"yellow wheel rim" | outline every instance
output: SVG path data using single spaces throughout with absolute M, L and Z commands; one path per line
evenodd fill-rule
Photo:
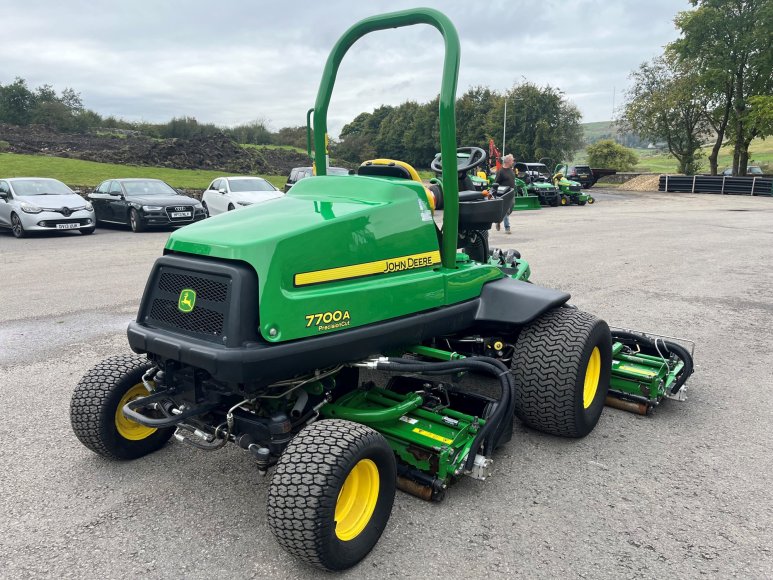
M 149 395 L 149 392 L 142 383 L 135 385 L 127 391 L 121 399 L 116 410 L 115 417 L 115 426 L 120 436 L 126 439 L 134 441 L 145 439 L 157 431 L 155 428 L 148 427 L 134 421 L 124 416 L 122 412 L 123 407 L 129 402 L 138 398 Z
M 595 397 L 597 391 L 600 378 L 601 368 L 601 359 L 600 352 L 598 347 L 594 347 L 587 365 L 584 382 L 583 397 L 583 405 L 586 410 L 590 407 Z
M 566 205 L 567 203 L 567 199 L 565 198 L 561 198 L 561 205 Z
M 379 493 L 379 473 L 376 465 L 371 459 L 363 459 L 356 464 L 347 477 L 340 491 L 335 510 L 336 536 L 343 541 L 348 541 L 357 537 L 364 529 L 370 520 L 375 509 Z

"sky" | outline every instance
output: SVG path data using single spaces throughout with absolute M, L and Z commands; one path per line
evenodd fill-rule
M 152 0 L 111 1 L 53 0 L 0 0 L 4 23 L 0 52 L 0 85 L 19 77 L 25 78 L 31 88 L 50 83 L 58 92 L 68 86 L 80 93 L 85 106 L 105 116 L 112 115 L 133 121 L 164 122 L 175 116 L 190 116 L 226 127 L 261 119 L 272 129 L 305 124 L 305 113 L 314 103 L 325 60 L 334 43 L 348 27 L 366 16 L 418 6 L 436 7 L 450 18 L 460 34 L 461 54 L 458 94 L 480 84 L 502 92 L 523 81 L 557 87 L 580 109 L 584 122 L 609 120 L 622 103 L 630 72 L 641 63 L 660 54 L 664 45 L 678 37 L 672 21 L 677 12 L 691 8 L 687 0 L 539 0 L 487 1 L 323 0 L 312 2 L 241 0 Z M 374 33 L 359 40 L 342 61 L 329 110 L 328 125 L 333 136 L 360 112 L 369 111 L 382 104 L 397 105 L 408 100 L 427 102 L 439 92 L 443 53 L 442 37 L 434 28 L 422 25 Z

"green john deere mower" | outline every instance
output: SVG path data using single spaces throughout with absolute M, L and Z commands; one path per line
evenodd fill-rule
M 416 9 L 367 18 L 350 28 L 335 45 L 325 67 L 313 113 L 316 176 L 301 180 L 282 198 L 212 218 L 173 232 L 151 272 L 136 319 L 127 330 L 132 354 L 111 357 L 88 371 L 76 388 L 71 401 L 71 422 L 77 438 L 93 452 L 117 460 L 136 459 L 159 449 L 171 438 L 208 452 L 233 444 L 251 454 L 260 472 L 272 469 L 267 514 L 269 526 L 282 548 L 313 565 L 334 571 L 351 567 L 370 552 L 388 523 L 396 488 L 429 500 L 439 500 L 460 476 L 486 480 L 496 448 L 510 440 L 514 415 L 530 427 L 565 437 L 585 437 L 597 423 L 612 383 L 631 403 L 655 404 L 681 387 L 690 368 L 669 343 L 632 335 L 615 344 L 606 322 L 568 305 L 569 294 L 528 283 L 529 266 L 512 252 L 484 251 L 476 261 L 458 250 L 503 217 L 514 196 L 511 190 L 487 197 L 459 193 L 454 108 L 459 60 L 458 36 L 449 19 L 433 9 Z M 327 111 L 338 67 L 348 48 L 369 31 L 426 23 L 441 31 L 446 49 L 440 98 L 442 173 L 445 212 L 442 229 L 437 228 L 431 210 L 432 196 L 401 163 L 372 163 L 345 177 L 327 175 L 326 143 Z M 496 397 L 483 396 L 451 379 L 465 373 L 489 377 L 500 388 Z M 377 380 L 362 381 L 358 373 L 362 368 L 373 370 Z

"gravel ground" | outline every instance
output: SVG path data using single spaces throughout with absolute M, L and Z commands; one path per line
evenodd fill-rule
M 555 208 L 513 214 L 513 235 L 492 231 L 492 245 L 518 248 L 531 263 L 535 282 L 572 292 L 574 304 L 618 325 L 691 338 L 697 342 L 697 369 L 689 383 L 688 402 L 667 401 L 648 418 L 606 408 L 595 431 L 583 440 L 562 440 L 516 426 L 513 441 L 496 457 L 494 476 L 485 482 L 463 479 L 440 505 L 399 493 L 386 531 L 370 557 L 345 575 L 352 578 L 419 577 L 628 578 L 773 577 L 773 461 L 770 449 L 773 356 L 766 343 L 773 327 L 773 199 L 604 191 L 594 206 Z M 81 446 L 70 431 L 68 409 L 72 389 L 84 372 L 102 358 L 127 351 L 124 329 L 137 307 L 147 275 L 169 233 L 135 234 L 117 229 L 100 230 L 92 237 L 69 234 L 18 240 L 0 231 L 0 407 L 9 414 L 1 426 L 0 577 L 153 578 L 318 578 L 320 573 L 293 560 L 273 543 L 265 518 L 266 485 L 247 454 L 232 448 L 208 454 L 172 443 L 156 454 L 131 463 L 106 462 Z

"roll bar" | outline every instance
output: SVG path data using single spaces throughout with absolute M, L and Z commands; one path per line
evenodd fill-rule
M 327 112 L 339 66 L 345 54 L 358 39 L 371 32 L 426 23 L 436 28 L 444 38 L 445 49 L 439 106 L 441 153 L 444 164 L 442 175 L 444 199 L 444 215 L 441 248 L 442 265 L 446 268 L 455 268 L 457 244 L 459 210 L 456 147 L 455 103 L 460 57 L 460 46 L 457 31 L 449 19 L 437 10 L 426 8 L 417 8 L 378 15 L 364 19 L 350 27 L 335 44 L 326 62 L 313 111 L 314 129 L 314 161 L 317 175 L 327 175 Z

